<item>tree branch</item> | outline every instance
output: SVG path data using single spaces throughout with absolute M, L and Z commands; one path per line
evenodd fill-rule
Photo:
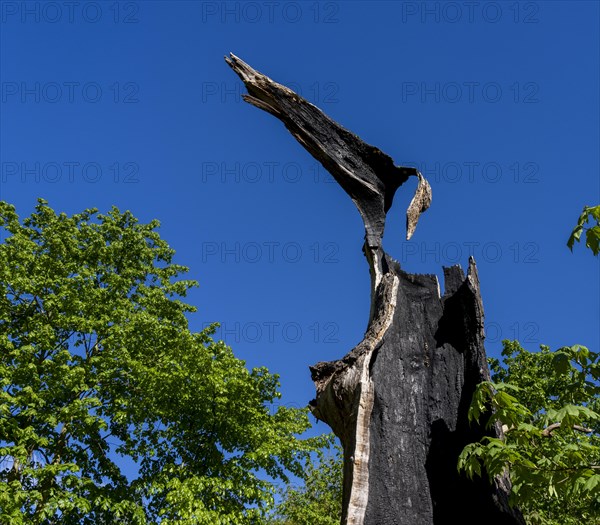
M 542 436 L 550 438 L 552 436 L 552 432 L 561 427 L 561 423 L 559 422 L 550 425 L 542 431 Z M 577 431 L 584 433 L 589 433 L 593 432 L 593 429 L 587 428 L 580 425 L 573 425 L 572 428 Z

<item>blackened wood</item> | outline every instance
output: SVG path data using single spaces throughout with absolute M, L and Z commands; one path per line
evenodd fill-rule
M 490 378 L 483 342 L 483 309 L 475 260 L 470 259 L 466 278 L 459 266 L 444 269 L 445 291 L 441 294 L 436 276 L 407 274 L 383 250 L 381 243 L 386 217 L 396 191 L 411 175 L 419 177 L 417 191 L 407 213 L 407 238 L 413 233 L 420 214 L 431 203 L 431 191 L 427 182 L 415 168 L 396 167 L 391 158 L 343 128 L 295 93 L 258 72 L 232 54 L 226 61 L 244 82 L 249 91 L 244 100 L 278 117 L 293 135 L 334 177 L 355 203 L 365 222 L 365 254 L 369 263 L 372 285 L 370 321 L 363 340 L 341 360 L 322 362 L 310 367 L 318 395 L 310 404 L 313 414 L 330 425 L 344 446 L 343 525 L 467 525 L 484 523 L 488 525 L 524 525 L 522 515 L 508 506 L 509 485 L 507 478 L 498 478 L 491 484 L 485 478 L 467 479 L 456 471 L 458 456 L 465 445 L 479 439 L 487 433 L 482 427 L 469 425 L 467 412 L 476 384 Z M 496 425 L 486 434 L 502 438 L 502 429 Z

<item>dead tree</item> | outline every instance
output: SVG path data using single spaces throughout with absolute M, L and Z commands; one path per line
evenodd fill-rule
M 483 309 L 475 261 L 471 257 L 466 278 L 459 265 L 444 269 L 444 291 L 442 295 L 436 275 L 408 274 L 381 248 L 385 219 L 396 191 L 411 175 L 418 178 L 417 190 L 407 212 L 407 239 L 414 232 L 419 216 L 431 203 L 431 187 L 416 169 L 395 166 L 391 158 L 342 127 L 297 94 L 260 73 L 232 54 L 226 61 L 247 86 L 246 101 L 280 119 L 295 138 L 327 169 L 355 203 L 363 219 L 366 231 L 364 249 L 371 273 L 371 304 L 369 324 L 363 340 L 342 359 L 331 362 L 321 362 L 309 368 L 318 393 L 310 404 L 313 415 L 328 424 L 340 439 L 344 450 L 343 525 L 524 524 L 521 514 L 508 506 L 509 485 L 506 478 L 499 478 L 490 484 L 485 477 L 470 481 L 456 471 L 458 455 L 465 445 L 487 434 L 500 437 L 503 431 L 498 426 L 489 430 L 469 424 L 467 414 L 475 385 L 490 378 L 483 341 Z

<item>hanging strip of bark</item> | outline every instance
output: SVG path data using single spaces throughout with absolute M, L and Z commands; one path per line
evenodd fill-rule
M 225 59 L 247 87 L 246 101 L 280 119 L 291 133 L 330 173 L 356 204 L 365 224 L 365 253 L 371 273 L 371 307 L 369 324 L 363 340 L 341 360 L 319 363 L 309 368 L 318 393 L 310 405 L 314 415 L 328 424 L 340 439 L 344 448 L 343 525 L 434 525 L 451 524 L 524 525 L 522 514 L 508 506 L 509 482 L 504 476 L 489 483 L 486 477 L 469 480 L 457 472 L 457 457 L 465 445 L 488 435 L 502 438 L 502 429 L 498 425 L 487 431 L 468 422 L 468 409 L 476 384 L 490 378 L 483 342 L 483 309 L 475 261 L 470 257 L 467 277 L 459 266 L 444 269 L 444 291 L 442 295 L 436 275 L 417 275 L 406 273 L 384 251 L 381 243 L 386 217 L 396 191 L 411 175 L 418 178 L 417 190 L 407 212 L 407 239 L 413 234 L 420 215 L 431 204 L 431 187 L 415 168 L 396 167 L 390 157 L 346 130 L 297 94 L 260 73 L 234 55 Z

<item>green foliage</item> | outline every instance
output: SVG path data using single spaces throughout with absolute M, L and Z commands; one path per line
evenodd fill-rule
M 572 250 L 575 241 L 579 242 L 582 233 L 585 229 L 586 246 L 597 256 L 600 252 L 600 205 L 592 207 L 585 206 L 579 218 L 576 226 L 573 230 L 566 245 Z M 585 224 L 589 223 L 590 218 L 596 222 L 596 224 L 586 229 Z
M 489 478 L 502 474 L 507 468 L 513 485 L 511 501 L 522 509 L 529 524 L 565 525 L 600 522 L 600 403 L 599 399 L 600 355 L 582 346 L 565 347 L 553 352 L 544 345 L 539 352 L 528 352 L 515 341 L 503 341 L 504 367 L 496 359 L 490 359 L 493 382 L 484 382 L 478 386 L 471 405 L 469 416 L 471 420 L 482 420 L 485 416 L 488 425 L 501 424 L 505 431 L 505 440 L 487 437 L 466 447 L 459 458 L 459 468 L 470 477 L 482 474 L 483 466 Z
M 186 316 L 196 309 L 180 300 L 196 282 L 177 279 L 188 269 L 172 262 L 174 252 L 156 231 L 158 221 L 141 224 L 129 212 L 88 210 L 72 216 L 57 214 L 41 199 L 31 217 L 20 221 L 13 207 L 0 201 L 0 233 L 4 228 L 0 259 L 0 523 L 13 525 L 172 524 L 255 524 L 273 502 L 274 480 L 287 481 L 287 472 L 300 476 L 309 453 L 324 444 L 322 439 L 300 440 L 297 436 L 309 427 L 307 411 L 280 407 L 274 412 L 269 405 L 280 397 L 278 377 L 264 368 L 247 369 L 224 343 L 211 340 L 214 327 L 192 334 Z M 121 467 L 126 463 L 134 474 L 126 478 Z
M 342 481 L 343 459 L 342 448 L 336 444 L 332 453 L 331 449 L 319 451 L 318 462 L 310 462 L 304 476 L 304 485 L 300 487 L 288 486 L 279 505 L 267 523 L 271 525 L 339 525 L 341 519 L 342 505 Z

